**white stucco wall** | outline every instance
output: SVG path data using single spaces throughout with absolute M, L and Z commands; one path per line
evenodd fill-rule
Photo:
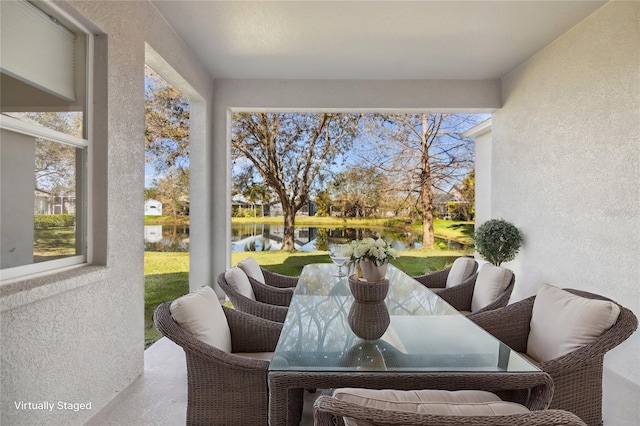
M 491 213 L 491 184 L 492 164 L 491 160 L 492 154 L 492 146 L 491 127 L 492 119 L 490 118 L 463 133 L 461 136 L 475 138 L 475 223 L 479 225 L 492 218 Z
M 145 42 L 167 61 L 203 99 L 196 114 L 200 118 L 199 145 L 205 145 L 209 127 L 203 125 L 207 114 L 213 83 L 202 67 L 149 2 L 74 1 L 57 3 L 97 34 L 96 47 L 96 77 L 92 188 L 93 255 L 94 265 L 48 276 L 21 281 L 0 287 L 1 333 L 1 424 L 82 424 L 142 373 L 144 341 L 143 326 L 143 210 L 135 207 L 143 205 L 144 165 L 144 81 Z M 18 401 L 91 403 L 91 410 L 69 411 L 19 410 L 14 406 Z M 210 214 L 209 198 L 202 194 L 202 217 Z M 197 182 L 197 186 L 206 188 L 209 182 Z M 205 174 L 198 170 L 195 177 L 197 181 Z M 197 146 L 195 152 L 206 151 L 207 147 Z
M 608 296 L 640 315 L 640 2 L 615 1 L 608 4 L 504 78 L 502 87 L 503 107 L 493 115 L 493 127 L 491 208 L 493 217 L 503 217 L 522 229 L 525 239 L 523 249 L 511 266 L 516 274 L 515 300 L 531 295 L 545 282 L 564 287 L 577 288 Z M 640 338 L 637 331 L 632 337 L 605 357 L 605 374 L 616 374 L 633 384 L 634 394 L 625 408 L 636 421 L 640 418 L 637 402 L 640 398 Z

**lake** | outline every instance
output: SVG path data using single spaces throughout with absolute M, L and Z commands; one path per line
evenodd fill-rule
M 402 250 L 420 248 L 422 235 L 400 229 L 380 228 L 335 228 L 302 226 L 295 228 L 295 246 L 297 250 L 306 251 L 328 251 L 328 245 L 332 243 L 348 243 L 352 241 L 368 237 L 382 237 L 391 242 L 394 248 Z M 233 252 L 252 251 L 277 250 L 281 248 L 284 225 L 254 224 L 232 224 L 231 248 Z M 145 251 L 184 252 L 189 251 L 189 225 L 145 225 L 144 236 Z M 465 249 L 465 245 L 453 241 L 436 238 L 436 245 L 444 249 L 456 250 Z

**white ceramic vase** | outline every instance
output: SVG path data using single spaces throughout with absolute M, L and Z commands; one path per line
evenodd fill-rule
M 359 263 L 360 267 L 363 277 L 366 281 L 373 282 L 377 282 L 384 281 L 386 276 L 387 270 L 388 262 L 386 262 L 382 265 L 378 266 L 373 261 L 365 260 L 360 260 Z

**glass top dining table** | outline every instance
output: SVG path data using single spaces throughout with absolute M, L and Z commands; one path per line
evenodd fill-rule
M 336 267 L 331 264 L 312 264 L 304 267 L 290 305 L 280 338 L 269 368 L 272 371 L 446 371 L 522 372 L 539 371 L 536 367 L 460 313 L 434 293 L 400 270 L 388 265 L 389 292 L 383 304 L 354 304 L 347 278 L 335 276 Z M 370 338 L 380 334 L 379 339 Z
M 270 393 L 269 416 L 271 425 L 295 424 L 295 409 L 287 398 L 290 389 L 324 389 L 340 387 L 390 388 L 399 389 L 481 389 L 488 390 L 536 388 L 531 394 L 540 400 L 531 405 L 543 407 L 548 403 L 552 386 L 547 375 L 452 307 L 433 292 L 391 264 L 388 268 L 389 291 L 383 303 L 361 303 L 355 301 L 350 290 L 348 277 L 336 277 L 337 267 L 332 264 L 311 264 L 304 267 L 293 295 L 277 346 L 270 364 L 268 375 Z

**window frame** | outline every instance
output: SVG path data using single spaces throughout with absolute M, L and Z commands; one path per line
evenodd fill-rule
M 44 13 L 51 15 L 70 25 L 76 35 L 85 37 L 85 91 L 86 95 L 83 116 L 83 138 L 67 134 L 41 126 L 23 121 L 8 115 L 0 114 L 0 128 L 8 131 L 56 142 L 82 150 L 81 163 L 76 165 L 77 177 L 76 175 L 77 189 L 76 200 L 82 201 L 76 205 L 76 223 L 81 223 L 82 253 L 58 259 L 0 269 L 0 285 L 8 284 L 26 279 L 33 278 L 83 266 L 91 263 L 93 258 L 92 225 L 92 173 L 93 151 L 92 143 L 93 135 L 93 95 L 94 73 L 94 48 L 95 36 L 90 30 L 52 3 L 47 1 Z

